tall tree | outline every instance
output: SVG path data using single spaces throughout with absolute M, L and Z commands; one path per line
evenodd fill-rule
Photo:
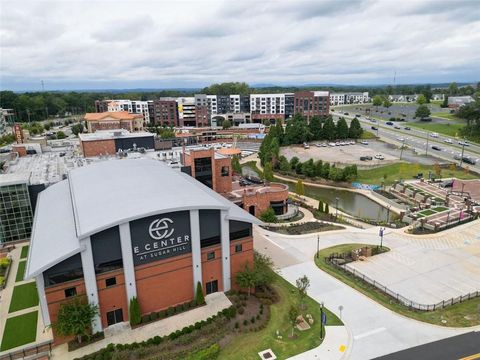
M 309 133 L 307 123 L 305 119 L 299 114 L 296 114 L 293 119 L 288 122 L 285 132 L 285 140 L 287 144 L 299 144 L 307 141 L 309 137 Z
M 68 303 L 61 304 L 57 317 L 57 321 L 52 324 L 57 333 L 62 336 L 76 336 L 78 343 L 81 343 L 82 337 L 91 333 L 91 327 L 93 320 L 98 313 L 98 306 L 89 303 L 85 301 L 81 301 L 80 299 L 76 299 Z
M 427 105 L 421 105 L 416 109 L 415 116 L 418 118 L 422 119 L 426 118 L 430 116 L 430 111 Z
M 311 140 L 318 140 L 322 139 L 322 122 L 319 116 L 313 116 L 310 121 L 309 125 L 309 129 L 311 137 Z
M 422 105 L 426 103 L 427 103 L 427 101 L 426 97 L 422 94 L 420 94 L 419 96 L 418 94 L 417 101 L 416 99 L 417 104 Z
M 337 138 L 341 139 L 345 139 L 348 138 L 349 133 L 349 129 L 346 121 L 345 118 L 342 117 L 338 120 L 336 128 L 336 134 Z
M 379 95 L 375 95 L 372 99 L 372 104 L 377 107 L 382 105 L 384 99 Z
M 349 133 L 349 138 L 356 139 L 360 138 L 363 133 L 363 129 L 358 119 L 358 118 L 355 117 L 351 122 L 350 124 Z
M 332 140 L 335 139 L 336 135 L 336 128 L 334 123 L 332 117 L 328 116 L 323 126 L 323 130 L 322 128 L 324 138 L 328 140 Z
M 449 95 L 453 95 L 451 96 L 457 95 L 458 91 L 458 86 L 456 82 L 452 82 L 448 87 L 448 91 Z

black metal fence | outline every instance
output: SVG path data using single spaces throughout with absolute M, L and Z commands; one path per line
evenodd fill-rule
M 393 291 L 377 281 L 367 276 L 346 264 L 339 264 L 334 261 L 332 261 L 333 257 L 327 257 L 325 261 L 339 269 L 359 279 L 383 292 L 397 302 L 410 308 L 422 311 L 432 311 L 466 301 L 480 296 L 480 291 L 472 292 L 468 294 L 445 300 L 435 304 L 421 304 L 411 300 Z
M 49 359 L 51 355 L 53 341 L 48 341 L 46 342 L 40 343 L 32 346 L 26 347 L 22 349 L 14 351 L 4 354 L 0 355 L 0 360 L 9 360 L 24 359 L 26 358 L 34 360 L 35 359 Z

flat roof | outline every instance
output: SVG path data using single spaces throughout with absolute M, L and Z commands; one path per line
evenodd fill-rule
M 98 162 L 85 167 L 76 168 L 70 171 L 67 179 L 51 186 L 40 194 L 33 226 L 31 241 L 32 246 L 27 269 L 27 277 L 31 278 L 37 275 L 75 253 L 80 247 L 80 240 L 99 232 L 117 225 L 156 214 L 195 209 L 212 209 L 227 210 L 227 219 L 259 224 L 259 220 L 190 176 L 172 169 L 158 160 L 146 159 L 122 159 L 124 160 Z M 57 224 L 53 230 L 51 224 Z
M 131 133 L 126 130 L 121 129 L 117 130 L 99 131 L 93 133 L 79 134 L 80 141 L 91 141 L 106 140 L 124 138 L 152 137 L 156 135 L 148 132 L 137 132 Z

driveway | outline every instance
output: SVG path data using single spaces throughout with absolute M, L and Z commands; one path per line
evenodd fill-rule
M 324 302 L 327 307 L 341 317 L 351 332 L 351 343 L 347 350 L 347 357 L 351 359 L 369 359 L 452 336 L 471 331 L 471 329 L 450 329 L 427 324 L 401 316 L 387 309 L 360 293 L 320 270 L 316 266 L 312 260 L 317 246 L 317 235 L 285 236 L 269 232 L 256 228 L 255 248 L 260 252 L 269 255 L 283 277 L 293 284 L 297 278 L 307 274 L 311 283 L 308 294 L 319 302 Z M 377 228 L 367 230 L 349 231 L 320 234 L 320 249 L 343 243 L 365 243 L 378 244 Z M 395 234 L 385 239 L 385 245 L 393 249 L 405 241 Z M 341 312 L 339 306 L 343 307 Z

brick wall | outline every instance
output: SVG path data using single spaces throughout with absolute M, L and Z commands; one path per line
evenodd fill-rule
M 107 140 L 83 141 L 80 142 L 82 151 L 84 156 L 87 157 L 98 156 L 101 154 L 115 155 L 116 152 L 115 147 L 115 142 L 112 138 Z
M 106 313 L 118 309 L 122 309 L 124 322 L 129 320 L 129 316 L 124 274 L 122 269 L 112 271 L 100 274 L 96 276 L 99 301 L 100 314 L 102 325 L 104 328 L 108 326 Z M 116 284 L 107 288 L 105 280 L 112 277 L 116 277 Z

